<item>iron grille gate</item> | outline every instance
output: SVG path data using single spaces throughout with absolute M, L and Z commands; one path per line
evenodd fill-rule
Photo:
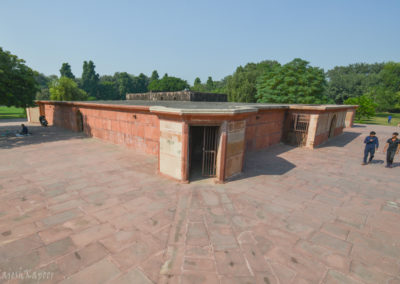
M 291 114 L 289 120 L 290 118 L 290 128 L 289 130 L 292 134 L 289 142 L 297 146 L 304 146 L 306 143 L 307 138 L 308 134 L 308 131 L 310 116 L 309 114 Z
M 203 147 L 202 170 L 202 174 L 203 176 L 214 177 L 216 176 L 216 167 L 217 145 L 217 135 L 218 127 L 213 127 L 205 126 L 203 131 Z

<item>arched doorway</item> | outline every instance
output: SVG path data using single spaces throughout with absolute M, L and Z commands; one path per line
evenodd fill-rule
M 330 138 L 334 137 L 337 120 L 337 119 L 336 115 L 334 115 L 331 121 L 329 131 L 328 138 Z

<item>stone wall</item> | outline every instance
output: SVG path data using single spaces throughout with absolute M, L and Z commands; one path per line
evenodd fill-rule
M 348 109 L 346 114 L 345 123 L 345 127 L 348 128 L 352 127 L 353 125 L 354 120 L 356 111 L 355 109 Z
M 40 114 L 40 110 L 39 107 L 29 107 L 25 109 L 27 110 L 26 111 L 27 117 L 28 122 L 33 123 L 40 123 L 39 118 Z
M 159 151 L 159 120 L 157 116 L 152 114 L 136 112 L 101 109 L 81 107 L 77 107 L 68 105 L 61 105 L 45 104 L 45 115 L 50 125 L 54 125 L 76 131 L 80 131 L 78 111 L 82 114 L 83 122 L 83 130 L 87 135 L 112 142 L 112 143 L 124 145 L 142 152 L 154 155 L 157 155 Z
M 178 180 L 185 180 L 184 174 L 182 170 L 183 164 L 183 150 L 183 131 L 184 123 L 167 120 L 160 120 L 160 134 L 159 143 L 160 147 L 159 158 L 159 171 L 163 174 Z
M 346 116 L 347 114 L 347 110 L 343 110 L 339 111 L 332 111 L 318 114 L 318 118 L 317 127 L 313 144 L 313 148 L 323 143 L 329 139 L 338 135 L 342 134 L 345 127 Z M 330 132 L 330 127 L 332 120 L 336 115 L 336 122 L 334 128 L 333 136 L 329 138 Z
M 227 95 L 225 94 L 206 93 L 189 91 L 179 91 L 177 92 L 155 92 L 141 93 L 127 94 L 126 97 L 127 100 L 135 100 L 156 101 L 197 101 L 220 102 L 227 102 Z
M 241 172 L 243 167 L 243 162 L 245 147 L 245 140 L 246 120 L 240 121 L 232 121 L 228 122 L 226 150 L 225 173 L 225 178 L 228 178 L 237 174 Z
M 285 114 L 285 110 L 274 110 L 253 115 L 246 120 L 246 149 L 251 151 L 263 149 L 279 143 L 282 139 Z

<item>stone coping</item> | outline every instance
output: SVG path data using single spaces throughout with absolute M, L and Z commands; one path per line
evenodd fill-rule
M 274 104 L 252 103 L 213 102 L 200 102 L 178 101 L 149 101 L 128 100 L 124 101 L 43 101 L 36 101 L 37 104 L 43 103 L 43 104 L 66 105 L 86 107 L 105 108 L 124 110 L 136 110 L 163 113 L 167 113 L 176 115 L 195 114 L 233 114 L 256 113 L 260 110 L 273 110 L 284 109 L 297 110 L 318 111 L 342 109 L 354 109 L 358 107 L 354 105 L 313 105 L 291 104 Z

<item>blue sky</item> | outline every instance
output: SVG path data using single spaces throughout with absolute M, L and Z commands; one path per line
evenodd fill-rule
M 70 62 L 74 75 L 81 77 L 83 60 L 93 60 L 100 75 L 124 71 L 136 75 L 140 73 L 150 74 L 156 68 L 161 76 L 165 73 L 183 78 L 192 84 L 195 77 L 199 76 L 204 82 L 209 75 L 218 80 L 233 73 L 237 66 L 272 58 L 284 64 L 297 56 L 309 61 L 312 65 L 321 67 L 326 70 L 335 66 L 359 62 L 400 61 L 400 1 L 396 0 L 326 0 L 240 1 L 231 0 L 177 1 L 172 0 L 156 1 L 126 1 L 118 0 L 108 1 L 70 0 L 66 1 L 46 0 L 2 0 L 0 8 L 0 46 L 25 60 L 30 67 L 47 75 L 58 74 L 63 62 Z

